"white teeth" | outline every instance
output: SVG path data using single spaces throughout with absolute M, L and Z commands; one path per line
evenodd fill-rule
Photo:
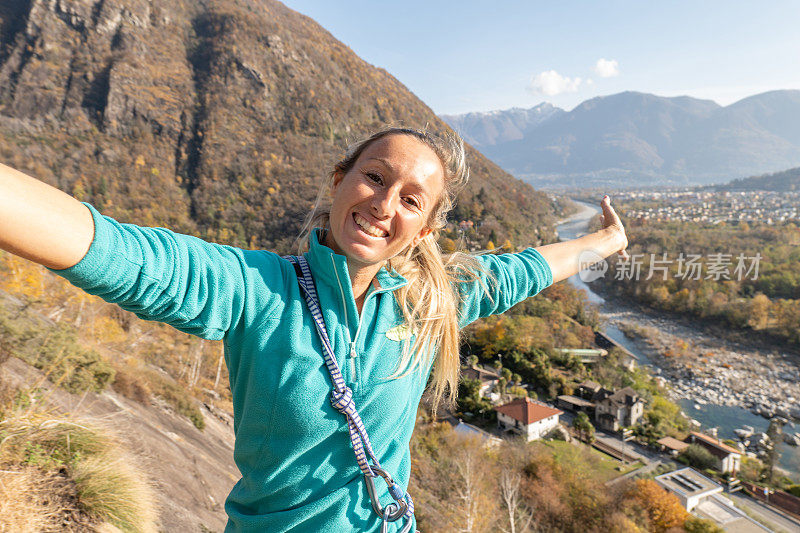
M 357 224 L 367 233 L 375 237 L 385 237 L 389 235 L 377 227 L 371 225 L 367 220 L 358 214 L 354 214 L 354 219 Z

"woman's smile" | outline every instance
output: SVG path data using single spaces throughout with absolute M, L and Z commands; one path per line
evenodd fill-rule
M 362 216 L 357 213 L 353 213 L 353 219 L 360 229 L 361 229 L 371 237 L 380 238 L 385 238 L 389 236 L 389 233 L 377 227 L 372 225 L 366 218 Z

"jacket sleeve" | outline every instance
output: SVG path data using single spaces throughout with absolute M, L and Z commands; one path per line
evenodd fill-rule
M 483 268 L 483 272 L 476 272 L 477 279 L 461 282 L 458 286 L 461 298 L 459 317 L 459 325 L 463 327 L 481 317 L 503 313 L 518 303 L 538 293 L 553 283 L 553 276 L 550 266 L 542 255 L 534 248 L 529 248 L 521 252 L 495 255 L 491 254 L 482 255 L 477 258 Z
M 244 308 L 245 276 L 242 250 L 206 242 L 200 239 L 161 228 L 147 228 L 118 222 L 102 215 L 86 203 L 94 219 L 95 229 L 93 241 L 86 255 L 74 266 L 61 270 L 51 270 L 83 290 L 134 313 L 142 319 L 165 322 L 182 331 L 212 340 L 222 339 L 226 333 L 240 318 Z

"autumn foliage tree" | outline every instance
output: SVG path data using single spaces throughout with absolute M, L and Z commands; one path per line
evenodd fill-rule
M 482 442 L 458 435 L 446 424 L 418 424 L 411 445 L 414 462 L 410 492 L 414 495 L 418 510 L 417 518 L 419 530 L 447 533 L 467 531 L 477 533 L 501 531 L 519 533 L 526 532 L 603 533 L 611 531 L 629 532 L 648 531 L 650 520 L 637 500 L 629 495 L 633 490 L 626 480 L 609 487 L 595 467 L 596 457 L 585 449 L 567 444 L 556 453 L 549 446 L 518 441 L 506 441 L 494 447 L 485 446 Z
M 634 486 L 629 494 L 645 511 L 649 521 L 648 531 L 655 533 L 664 533 L 673 528 L 682 528 L 689 515 L 676 496 L 659 486 L 656 482 L 651 480 L 640 479 L 635 481 Z

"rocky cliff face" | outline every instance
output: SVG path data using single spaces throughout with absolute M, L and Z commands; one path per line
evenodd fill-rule
M 155 494 L 158 508 L 158 525 L 160 531 L 178 532 L 191 531 L 222 531 L 226 523 L 224 503 L 228 493 L 239 478 L 239 473 L 233 461 L 233 443 L 232 418 L 215 409 L 211 411 L 204 407 L 202 412 L 207 425 L 202 434 L 187 420 L 156 405 L 141 405 L 110 390 L 99 393 L 89 392 L 82 395 L 73 395 L 49 383 L 42 373 L 14 357 L 0 363 L 1 383 L 25 390 L 35 387 L 44 399 L 44 404 L 53 417 L 60 417 L 65 411 L 74 419 L 105 430 L 120 440 L 124 447 L 136 460 L 135 467 L 145 474 Z
M 16 0 L 0 5 L 0 160 L 46 180 L 120 218 L 143 224 L 160 224 L 222 242 L 287 250 L 312 202 L 321 179 L 347 143 L 385 124 L 423 125 L 440 132 L 448 127 L 391 75 L 364 62 L 313 21 L 272 0 Z M 483 210 L 463 208 L 455 217 L 481 218 L 491 213 L 499 219 L 497 238 L 509 237 L 523 245 L 539 226 L 549 223 L 552 209 L 546 198 L 507 174 L 472 150 L 473 183 L 462 196 L 462 206 L 473 204 L 477 193 L 484 188 Z

